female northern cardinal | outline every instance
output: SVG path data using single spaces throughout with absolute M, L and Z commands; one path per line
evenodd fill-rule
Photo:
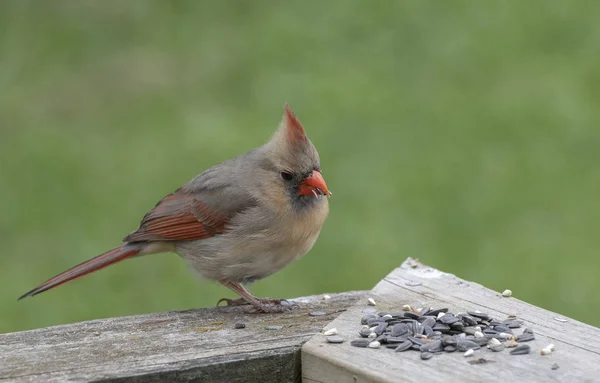
M 322 176 L 318 152 L 306 135 L 298 119 L 286 103 L 284 115 L 279 128 L 268 143 L 249 152 L 211 167 L 171 194 L 162 199 L 142 220 L 138 229 L 127 236 L 121 246 L 82 263 L 48 280 L 19 298 L 35 295 L 128 258 L 162 252 L 174 252 L 181 256 L 203 277 L 217 281 L 240 295 L 242 299 L 221 299 L 230 305 L 251 303 L 259 312 L 282 311 L 281 299 L 257 298 L 244 288 L 243 284 L 269 276 L 308 252 L 316 241 L 328 213 L 327 197 L 331 195 Z

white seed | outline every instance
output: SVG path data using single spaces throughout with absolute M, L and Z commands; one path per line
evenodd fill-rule
M 410 305 L 406 304 L 402 306 L 402 309 L 405 311 L 412 311 L 412 309 Z
M 498 337 L 504 339 L 512 339 L 513 337 L 513 335 L 506 333 L 501 332 L 501 333 L 498 334 Z
M 368 305 L 375 306 L 376 306 L 376 303 L 374 299 L 372 298 L 368 298 Z
M 423 308 L 418 308 L 417 307 L 416 312 L 420 314 L 422 312 Z
M 484 334 L 480 331 L 475 331 L 474 333 L 474 337 L 477 338 L 483 338 L 484 336 Z
M 437 319 L 439 319 L 445 315 L 447 313 L 440 312 L 437 317 Z
M 382 319 L 386 320 L 387 319 L 391 319 L 394 317 L 390 314 L 385 314 L 387 315 L 382 316 Z
M 555 351 L 556 348 L 554 344 L 550 344 L 545 347 L 546 348 L 552 351 Z
M 368 337 L 369 338 L 376 338 L 377 336 L 377 334 L 373 332 L 369 334 Z
M 380 348 L 380 344 L 381 345 L 379 341 L 374 341 L 370 343 L 369 343 L 368 347 L 371 348 Z
M 473 355 L 474 354 L 474 350 L 472 349 L 468 349 L 464 354 L 465 357 L 469 357 Z
M 367 325 L 363 325 L 362 328 L 363 329 L 369 329 L 371 328 Z
M 511 297 L 512 295 L 512 291 L 508 289 L 507 289 L 503 291 L 502 294 L 503 297 Z
M 325 300 L 327 300 L 331 299 L 331 296 L 326 294 L 321 297 Z
M 568 322 L 568 320 L 563 318 L 555 317 L 554 316 L 554 320 L 564 323 Z
M 543 348 L 540 352 L 541 355 L 548 355 L 552 353 L 552 350 L 547 347 L 545 348 Z
M 338 334 L 338 332 L 336 328 L 332 328 L 327 330 L 323 333 L 323 335 L 328 336 L 334 335 Z
M 474 331 L 480 331 L 481 333 L 482 330 L 480 326 L 476 326 L 474 329 L 476 330 Z
M 501 344 L 501 342 L 496 338 L 491 338 L 490 340 L 489 338 L 488 345 L 488 349 L 490 346 L 497 345 Z

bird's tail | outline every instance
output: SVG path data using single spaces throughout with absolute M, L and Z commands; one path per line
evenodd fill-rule
M 19 300 L 27 297 L 36 295 L 75 279 L 79 278 L 96 271 L 126 259 L 137 255 L 141 250 L 141 248 L 126 244 L 102 254 L 73 267 L 66 271 L 50 279 L 18 298 Z

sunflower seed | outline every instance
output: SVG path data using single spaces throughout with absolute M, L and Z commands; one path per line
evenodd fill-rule
M 344 342 L 344 338 L 340 336 L 335 335 L 333 336 L 328 336 L 326 339 L 327 342 L 330 343 L 335 343 L 337 344 L 342 343 Z
M 441 323 L 437 323 L 431 328 L 435 331 L 438 331 L 442 333 L 446 333 L 446 332 L 450 331 L 450 326 Z
M 365 325 L 368 324 L 369 320 L 377 319 L 377 315 L 373 314 L 365 314 L 361 319 L 361 324 Z
M 421 359 L 423 360 L 427 360 L 432 358 L 433 357 L 433 353 L 429 352 L 422 352 L 420 356 Z
M 432 328 L 428 325 L 424 325 L 423 328 L 423 334 L 429 338 L 433 337 L 434 336 L 434 332 Z
M 422 345 L 427 343 L 427 342 L 421 339 L 414 337 L 410 336 L 406 338 L 413 343 L 413 344 L 421 346 Z
M 366 329 L 362 329 L 359 331 L 359 335 L 364 338 L 368 337 L 371 333 L 374 333 L 368 328 Z
M 428 317 L 423 317 L 421 318 L 426 318 L 422 320 L 421 323 L 423 326 L 428 326 L 432 327 L 436 324 L 436 320 L 435 317 L 427 316 Z
M 500 343 L 501 344 L 496 344 L 489 346 L 489 349 L 494 352 L 500 352 L 504 350 L 505 349 L 505 345 Z
M 469 349 L 478 349 L 481 347 L 476 343 L 472 341 L 468 340 L 461 339 L 457 344 L 458 350 L 464 352 L 468 350 Z
M 367 339 L 355 339 L 350 342 L 351 346 L 358 347 L 367 347 L 371 341 Z
M 405 334 L 407 334 L 409 330 L 408 331 L 408 326 L 404 323 L 401 323 L 394 325 L 391 330 L 391 335 L 394 336 L 399 336 Z
M 395 348 L 395 352 L 402 352 L 407 350 L 411 348 L 413 344 L 411 341 L 407 340 L 400 344 Z
M 517 337 L 517 341 L 520 342 L 526 342 L 531 341 L 535 339 L 535 337 L 533 334 L 529 333 L 523 333 L 523 334 Z
M 477 321 L 472 317 L 467 315 L 465 315 L 461 317 L 462 321 L 468 326 L 475 326 L 477 325 Z
M 522 321 L 514 320 L 508 320 L 503 322 L 507 327 L 512 329 L 516 328 L 520 328 L 523 322 Z
M 486 314 L 479 311 L 468 311 L 467 314 L 473 317 L 475 317 L 486 321 L 490 319 L 490 317 Z
M 440 315 L 438 314 L 446 313 L 448 312 L 448 308 L 440 308 L 442 309 L 438 309 L 430 310 L 427 314 L 427 315 L 434 316 L 436 317 Z
M 246 324 L 242 322 L 237 322 L 236 324 L 235 322 L 234 328 L 237 329 L 242 329 L 246 327 Z
M 529 345 L 525 344 L 526 345 L 520 345 L 510 351 L 510 354 L 515 355 L 522 355 L 530 353 L 530 351 L 531 349 Z
M 389 325 L 385 322 L 381 322 L 374 330 L 374 334 L 375 333 L 378 335 L 384 334 L 383 333 L 388 326 Z
M 444 349 L 445 352 L 453 352 L 457 350 L 457 347 L 449 345 L 447 346 L 445 346 Z
M 452 314 L 448 313 L 442 317 L 438 320 L 442 323 L 447 325 L 451 325 L 455 323 L 460 321 L 461 320 Z
M 405 337 L 387 337 L 385 340 L 386 343 L 393 344 L 398 344 L 407 341 L 407 338 Z

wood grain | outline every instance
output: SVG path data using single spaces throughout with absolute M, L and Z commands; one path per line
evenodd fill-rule
M 383 348 L 378 349 L 358 348 L 350 346 L 350 340 L 359 338 L 360 320 L 367 305 L 365 298 L 330 323 L 327 328 L 335 327 L 346 340 L 343 344 L 326 344 L 322 335 L 316 335 L 302 347 L 302 375 L 305 382 L 315 382 L 447 382 L 600 382 L 600 329 L 526 303 L 513 297 L 507 298 L 479 284 L 465 281 L 457 277 L 423 265 L 409 258 L 401 267 L 395 270 L 379 283 L 368 295 L 377 301 L 377 311 L 398 312 L 405 303 L 417 308 L 423 307 L 448 308 L 454 313 L 476 310 L 484 312 L 495 318 L 504 320 L 508 314 L 515 314 L 525 322 L 524 326 L 533 329 L 537 339 L 528 343 L 532 348 L 531 354 L 518 356 L 510 355 L 508 349 L 496 354 L 486 349 L 477 350 L 474 356 L 467 358 L 460 352 L 439 354 L 428 360 L 420 360 L 420 352 L 412 351 L 399 353 Z M 556 351 L 550 355 L 542 356 L 539 351 L 550 343 L 556 344 Z M 472 365 L 468 362 L 484 358 L 485 363 Z M 560 367 L 556 370 L 552 369 L 554 362 Z M 521 330 L 516 329 L 514 334 L 520 334 Z
M 365 296 L 365 292 L 331 294 L 331 299 L 325 300 L 320 296 L 293 299 L 299 304 L 299 308 L 280 314 L 265 314 L 247 313 L 247 307 L 223 307 L 105 319 L 0 335 L 0 382 L 87 382 L 91 381 L 118 382 L 243 382 L 261 381 L 294 382 L 300 381 L 300 346 L 348 307 Z M 235 322 L 243 322 L 248 326 L 244 329 L 234 329 Z M 310 311 L 325 311 L 325 316 L 309 316 Z M 279 330 L 265 330 L 270 324 L 284 326 Z

